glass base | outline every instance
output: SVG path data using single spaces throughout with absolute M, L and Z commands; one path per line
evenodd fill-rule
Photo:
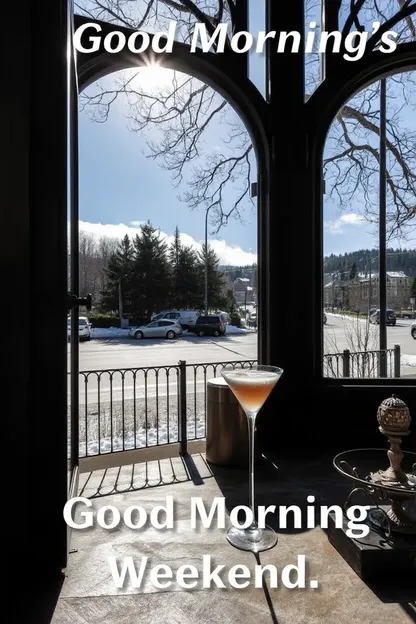
M 272 548 L 275 546 L 278 540 L 278 536 L 274 530 L 267 526 L 263 529 L 257 528 L 241 529 L 231 526 L 226 535 L 228 542 L 238 549 L 255 553 L 263 552 Z

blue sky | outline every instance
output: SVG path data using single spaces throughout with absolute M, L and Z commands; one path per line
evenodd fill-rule
M 185 242 L 198 247 L 204 238 L 204 227 L 205 213 L 203 209 L 192 211 L 177 198 L 178 190 L 173 187 L 169 172 L 162 170 L 156 163 L 145 156 L 146 146 L 144 139 L 129 130 L 126 116 L 127 109 L 120 100 L 114 107 L 105 123 L 94 123 L 85 111 L 80 113 L 79 124 L 80 164 L 80 226 L 82 230 L 112 236 L 121 236 L 125 233 L 135 233 L 140 222 L 149 220 L 165 234 L 170 237 L 178 225 Z M 325 253 L 342 253 L 365 247 L 376 247 L 377 240 L 368 223 L 364 222 L 358 215 L 359 197 L 357 203 L 351 204 L 351 208 L 341 212 L 336 202 L 326 198 L 324 218 L 325 224 Z M 218 235 L 208 237 L 224 264 L 249 264 L 256 261 L 257 243 L 256 211 L 248 206 L 244 213 L 244 223 L 231 219 L 227 225 Z M 263 60 L 259 55 L 253 54 L 250 63 L 251 78 L 258 88 L 263 91 Z M 261 11 L 257 11 L 255 16 L 251 16 L 250 31 L 257 32 L 264 29 Z M 210 135 L 213 145 L 220 140 L 221 127 L 214 127 Z

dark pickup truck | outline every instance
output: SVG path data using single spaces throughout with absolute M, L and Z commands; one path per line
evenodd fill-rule
M 226 334 L 226 325 L 222 320 L 220 316 L 214 315 L 202 316 L 202 315 L 197 318 L 194 326 L 188 327 L 188 333 L 193 333 L 201 337 L 205 335 L 218 336 Z

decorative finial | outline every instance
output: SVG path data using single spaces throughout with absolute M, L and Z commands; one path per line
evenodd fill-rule
M 377 417 L 380 432 L 389 439 L 390 447 L 387 453 L 390 465 L 388 469 L 372 475 L 374 481 L 392 485 L 395 484 L 399 485 L 408 483 L 409 476 L 401 469 L 403 454 L 401 448 L 402 437 L 410 434 L 410 426 L 411 420 L 409 408 L 403 401 L 393 394 L 390 398 L 385 399 L 380 405 L 377 412 Z

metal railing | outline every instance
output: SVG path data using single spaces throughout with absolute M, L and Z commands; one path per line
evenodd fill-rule
M 345 349 L 342 353 L 330 354 L 324 355 L 324 377 L 367 378 L 371 378 L 380 377 L 380 370 L 383 370 L 383 363 L 387 372 L 387 377 L 394 378 L 400 377 L 400 364 L 401 356 L 400 345 L 395 345 L 392 349 L 355 352 Z
M 239 361 L 191 364 L 181 361 L 177 365 L 167 366 L 85 371 L 80 371 L 79 408 L 79 458 L 151 447 L 179 442 L 181 455 L 187 453 L 187 441 L 205 439 L 206 420 L 207 380 L 220 375 L 222 368 L 227 365 L 251 367 L 255 364 L 256 360 L 239 360 Z
M 79 458 L 179 443 L 181 455 L 187 454 L 187 441 L 204 439 L 206 435 L 207 380 L 220 376 L 223 366 L 230 365 L 251 368 L 257 360 L 237 360 L 228 362 L 188 364 L 181 360 L 177 365 L 103 370 L 81 371 L 79 375 L 80 382 L 79 395 Z M 388 377 L 400 377 L 400 345 L 384 352 L 378 351 L 351 352 L 347 349 L 341 353 L 324 355 L 324 377 L 334 377 L 373 378 L 379 376 L 381 358 L 386 357 Z

